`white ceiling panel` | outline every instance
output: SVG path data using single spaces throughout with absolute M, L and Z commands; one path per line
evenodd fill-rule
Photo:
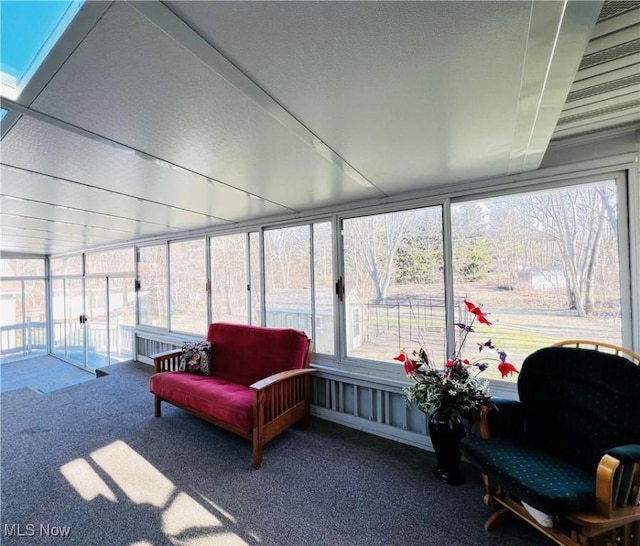
M 351 179 L 235 88 L 127 4 L 116 2 L 35 101 L 32 108 L 139 150 L 294 210 L 298 210 L 381 195 L 376 189 Z
M 24 115 L 2 142 L 2 160 L 5 164 L 71 181 L 90 184 L 95 187 L 155 203 L 159 203 L 208 216 L 209 225 L 217 225 L 226 221 L 237 221 L 253 217 L 290 212 L 286 208 L 248 195 L 240 191 L 198 175 L 126 149 L 118 148 L 35 119 Z M 197 222 L 186 227 L 202 226 L 202 218 L 197 216 Z M 99 156 L 100 161 L 87 160 Z
M 107 244 L 113 243 L 115 237 L 130 236 L 126 231 L 120 231 L 113 228 L 99 228 L 88 226 L 49 220 L 7 214 L 4 211 L 0 219 L 0 228 L 5 234 L 17 234 L 17 230 L 22 230 L 34 233 L 39 233 L 45 236 L 53 236 L 64 239 L 69 242 L 80 243 L 84 245 Z
M 17 216 L 78 225 L 91 226 L 111 230 L 113 234 L 113 241 L 126 240 L 138 237 L 152 236 L 175 230 L 167 229 L 140 219 L 129 219 L 119 218 L 110 213 L 94 213 L 84 210 L 72 209 L 68 207 L 54 205 L 38 199 L 37 194 L 27 200 L 8 196 L 4 192 L 4 180 L 3 182 L 3 192 L 1 205 L 2 213 Z
M 523 78 L 523 68 L 539 70 L 530 79 L 542 83 L 554 48 L 553 38 L 562 16 L 561 4 L 522 2 L 171 2 L 167 4 L 171 9 L 311 129 L 372 182 L 388 194 L 432 185 L 500 174 L 507 172 L 519 121 L 527 98 L 536 106 L 543 89 Z M 529 145 L 531 126 L 540 120 L 526 118 L 523 137 Z M 568 60 L 577 64 L 582 53 L 574 47 Z M 547 143 L 556 119 L 552 118 L 545 131 Z M 545 147 L 541 147 L 532 168 L 537 167 Z M 558 112 L 564 97 L 554 97 Z M 585 44 L 589 26 L 581 32 Z M 572 73 L 563 88 L 568 89 Z
M 210 222 L 209 217 L 189 211 L 177 209 L 139 199 L 133 199 L 127 196 L 89 186 L 66 181 L 46 175 L 41 175 L 2 166 L 3 195 L 10 197 L 28 199 L 37 196 L 37 201 L 89 212 L 93 214 L 105 214 L 117 220 L 123 219 L 128 220 L 141 218 L 144 223 L 157 226 L 158 232 L 173 227 L 180 229 L 192 229 L 196 227 L 206 227 Z

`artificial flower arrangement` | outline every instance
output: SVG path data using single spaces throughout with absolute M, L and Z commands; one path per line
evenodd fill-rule
M 519 371 L 507 359 L 507 354 L 495 346 L 490 339 L 482 343 L 477 343 L 478 351 L 475 357 L 468 359 L 462 356 L 469 333 L 473 333 L 476 321 L 487 326 L 492 324 L 480 307 L 465 299 L 464 302 L 471 316 L 470 324 L 459 323 L 455 324 L 460 334 L 456 342 L 454 354 L 446 363 L 444 369 L 436 367 L 423 348 L 409 354 L 403 349 L 395 359 L 403 363 L 408 377 L 414 381 L 413 385 L 404 389 L 408 402 L 415 402 L 420 410 L 428 414 L 439 412 L 440 416 L 452 422 L 460 418 L 470 418 L 479 412 L 480 406 L 493 406 L 490 401 L 489 382 L 477 377 L 490 366 L 489 361 L 498 361 L 497 367 L 503 378 Z M 489 357 L 486 351 L 495 351 L 499 357 Z

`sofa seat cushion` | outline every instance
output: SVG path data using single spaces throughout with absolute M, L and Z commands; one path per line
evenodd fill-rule
M 165 372 L 152 375 L 150 379 L 150 389 L 152 393 L 171 403 L 175 403 L 185 408 L 211 417 L 236 427 L 247 433 L 251 432 L 253 425 L 253 392 L 250 388 L 215 377 L 183 372 Z
M 491 478 L 493 482 L 504 487 L 515 497 L 546 513 L 556 515 L 564 515 L 576 512 L 593 510 L 595 506 L 595 475 L 573 466 L 554 456 L 540 449 L 517 442 L 503 439 L 483 439 L 476 437 L 465 437 L 461 442 L 461 451 L 468 460 Z

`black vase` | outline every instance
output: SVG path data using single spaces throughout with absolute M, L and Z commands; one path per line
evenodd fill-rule
M 461 418 L 457 417 L 450 419 L 449 415 L 445 415 L 436 411 L 432 413 L 429 419 L 429 432 L 434 450 L 437 460 L 437 466 L 432 470 L 435 477 L 444 483 L 454 485 L 458 485 L 464 483 L 464 477 L 460 469 L 461 455 L 459 447 L 459 442 L 466 434 L 463 422 Z

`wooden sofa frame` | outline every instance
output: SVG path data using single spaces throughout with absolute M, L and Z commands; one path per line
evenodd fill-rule
M 162 398 L 154 394 L 154 417 L 161 417 L 161 403 L 165 401 L 189 413 L 251 441 L 253 445 L 253 467 L 258 470 L 262 465 L 262 449 L 264 445 L 288 428 L 297 423 L 304 429 L 310 425 L 311 376 L 316 370 L 309 368 L 313 349 L 313 341 L 309 338 L 303 368 L 281 372 L 268 377 L 254 383 L 249 387 L 253 392 L 253 428 L 249 433 L 228 423 Z M 154 365 L 154 373 L 170 371 L 178 371 L 181 350 L 177 349 L 151 355 Z
M 623 465 L 621 461 L 610 455 L 604 455 L 598 465 L 596 477 L 596 507 L 594 512 L 576 513 L 564 517 L 568 526 L 564 531 L 554 527 L 546 527 L 537 522 L 517 499 L 513 498 L 507 490 L 499 486 L 494 486 L 487 475 L 481 474 L 486 490 L 483 503 L 495 510 L 484 524 L 485 529 L 489 531 L 501 525 L 514 514 L 526 521 L 557 544 L 564 546 L 640 546 L 640 463 L 632 463 L 630 479 L 623 484 L 620 478 L 622 473 L 617 470 Z M 555 344 L 555 346 L 572 346 L 607 352 L 624 357 L 640 365 L 640 355 L 622 347 L 608 343 L 585 340 L 568 340 Z M 491 408 L 483 407 L 481 411 L 480 424 L 481 438 L 490 438 L 488 419 Z M 625 499 L 622 506 L 616 505 L 620 498 Z

